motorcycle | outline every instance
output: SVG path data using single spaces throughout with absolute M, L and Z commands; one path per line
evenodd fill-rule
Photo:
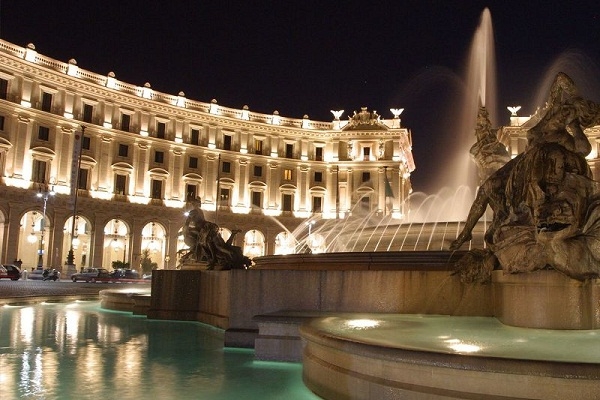
M 59 272 L 55 269 L 51 269 L 49 268 L 45 270 L 44 271 L 42 275 L 43 275 L 43 281 L 45 281 L 50 280 L 55 281 L 59 280 Z

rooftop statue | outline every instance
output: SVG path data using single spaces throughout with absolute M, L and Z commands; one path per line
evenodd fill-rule
M 233 231 L 230 237 L 225 241 L 220 234 L 219 227 L 214 223 L 207 221 L 201 208 L 201 204 L 200 200 L 191 200 L 191 208 L 182 230 L 184 242 L 190 249 L 180 258 L 180 266 L 190 263 L 199 263 L 206 262 L 208 265 L 208 269 L 225 270 L 234 269 L 245 269 L 251 266 L 251 260 L 247 257 L 243 255 L 240 247 L 232 245 L 235 235 L 240 231 Z
M 581 97 L 570 77 L 560 72 L 553 82 L 549 99 L 544 108 L 534 118 L 535 125 L 527 131 L 528 143 L 525 151 L 499 168 L 482 183 L 469 213 L 463 230 L 450 246 L 450 250 L 456 250 L 471 237 L 471 231 L 489 204 L 494 214 L 493 220 L 485 234 L 488 249 L 471 251 L 459 262 L 457 271 L 463 280 L 484 282 L 489 280 L 492 268 L 501 268 L 506 273 L 529 272 L 545 268 L 553 268 L 577 280 L 600 277 L 600 195 L 585 157 L 591 150 L 591 145 L 582 129 L 600 124 L 600 106 Z
M 375 111 L 369 112 L 367 107 L 361 107 L 361 111 L 358 113 L 354 110 L 353 115 L 349 117 L 348 124 L 342 130 L 387 130 L 385 126 L 381 121 L 381 116 Z

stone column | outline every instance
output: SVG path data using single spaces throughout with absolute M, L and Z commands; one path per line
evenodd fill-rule
M 307 165 L 299 165 L 297 168 L 297 175 L 298 193 L 299 197 L 298 202 L 298 211 L 311 211 L 311 201 L 309 193 L 309 187 L 310 181 L 308 176 L 310 169 Z
M 106 135 L 100 137 L 99 140 L 97 153 L 98 157 L 98 164 L 96 168 L 96 181 L 97 189 L 108 192 L 110 191 L 114 192 L 114 174 L 111 168 L 114 154 L 113 147 L 113 141 L 112 137 Z
M 236 168 L 237 196 L 237 200 L 235 206 L 242 207 L 248 207 L 249 202 L 247 198 L 248 194 L 248 170 L 249 166 L 247 158 L 239 158 Z
M 26 164 L 30 167 L 32 160 L 29 151 L 27 151 L 28 146 L 32 138 L 32 128 L 31 119 L 27 116 L 19 114 L 16 132 L 15 145 L 12 150 L 7 155 L 7 168 L 12 165 L 13 178 L 20 179 L 25 179 L 29 180 L 31 176 L 23 177 L 23 169 Z
M 182 187 L 182 182 L 181 182 L 184 169 L 185 157 L 185 153 L 182 149 L 178 148 L 172 148 L 172 158 L 170 156 L 169 169 L 172 173 L 170 181 L 172 182 L 166 194 L 166 199 L 178 199 L 185 202 L 185 188 Z
M 149 184 L 146 180 L 146 175 L 148 170 L 149 160 L 149 152 L 150 146 L 146 143 L 138 143 L 134 150 L 133 161 L 133 165 L 137 165 L 137 176 L 133 177 L 134 178 L 133 185 L 133 192 L 135 196 L 147 196 L 150 191 L 145 189 Z

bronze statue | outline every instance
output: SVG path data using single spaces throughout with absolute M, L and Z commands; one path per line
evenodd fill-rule
M 477 142 L 471 147 L 469 152 L 477 166 L 481 184 L 494 172 L 504 165 L 510 160 L 510 156 L 506 148 L 497 138 L 497 130 L 493 129 L 489 118 L 489 114 L 485 107 L 480 107 L 477 117 L 477 125 L 475 131 Z
M 203 213 L 200 200 L 195 199 L 190 201 L 192 208 L 189 212 L 182 230 L 184 242 L 190 249 L 180 258 L 180 265 L 190 262 L 206 262 L 208 265 L 208 269 L 226 270 L 231 269 L 245 269 L 251 266 L 251 260 L 247 257 L 243 255 L 240 247 L 232 245 L 235 236 L 240 230 L 234 230 L 226 243 L 222 237 L 216 224 L 206 220 Z
M 544 108 L 534 120 L 535 124 L 528 132 L 528 144 L 526 150 L 492 174 L 483 182 L 469 213 L 464 229 L 450 246 L 450 250 L 456 250 L 471 237 L 471 231 L 489 204 L 494 212 L 493 222 L 484 236 L 488 247 L 484 255 L 466 257 L 459 264 L 459 272 L 463 278 L 482 281 L 488 281 L 490 260 L 507 273 L 527 272 L 545 268 L 553 268 L 575 279 L 583 280 L 600 276 L 600 195 L 585 157 L 591 150 L 591 146 L 582 129 L 600 124 L 600 106 L 580 97 L 572 80 L 565 73 L 559 73 L 553 83 L 549 100 Z M 481 259 L 485 259 L 486 268 L 482 269 Z M 478 267 L 482 273 L 473 272 Z

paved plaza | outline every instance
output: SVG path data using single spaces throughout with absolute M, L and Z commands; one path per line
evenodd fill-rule
M 34 280 L 20 281 L 0 280 L 0 304 L 12 303 L 16 301 L 25 301 L 30 302 L 41 301 L 46 299 L 71 298 L 96 298 L 101 290 L 110 289 L 130 289 L 135 288 L 148 290 L 150 287 L 150 283 L 89 283 L 65 281 L 46 281 Z

